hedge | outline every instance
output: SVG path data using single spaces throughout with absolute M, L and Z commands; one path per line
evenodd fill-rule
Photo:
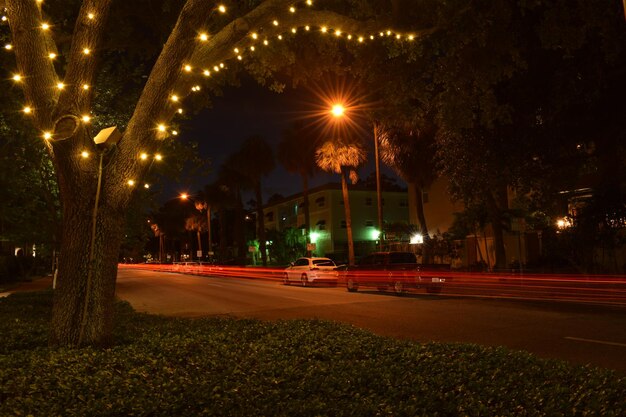
M 347 325 L 318 320 L 300 320 L 271 322 L 225 318 L 189 319 L 168 318 L 136 313 L 125 303 L 117 303 L 116 347 L 109 349 L 55 349 L 45 346 L 52 296 L 47 293 L 14 294 L 0 301 L 0 415 L 69 416 L 480 416 L 492 415 L 547 416 L 626 416 L 626 379 L 609 371 L 538 358 L 528 353 L 464 344 L 418 343 L 377 336 Z

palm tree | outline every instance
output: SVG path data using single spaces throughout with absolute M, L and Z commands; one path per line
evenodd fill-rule
M 189 217 L 185 221 L 185 230 L 189 231 L 196 232 L 197 237 L 198 251 L 202 252 L 201 233 L 204 227 L 205 222 L 203 217 L 199 216 L 199 215 L 195 213 Z
M 242 189 L 250 188 L 247 177 L 242 174 L 240 166 L 241 164 L 241 158 L 235 153 L 230 155 L 220 167 L 218 174 L 218 179 L 219 189 L 228 204 L 221 207 L 219 212 L 220 240 L 220 254 L 223 259 L 226 251 L 226 213 L 228 208 L 234 208 L 235 214 L 235 219 L 233 231 L 234 239 L 237 249 L 237 253 L 238 263 L 245 264 L 246 248 L 246 243 L 244 227 L 244 208 L 241 193 Z
M 282 138 L 278 145 L 277 156 L 278 160 L 288 172 L 300 174 L 302 181 L 305 238 L 307 246 L 307 255 L 310 256 L 311 252 L 308 248 L 308 244 L 310 244 L 310 211 L 308 198 L 309 190 L 308 180 L 315 172 L 317 168 L 315 161 L 315 154 L 318 141 L 317 137 L 313 136 L 310 129 L 306 129 L 302 122 L 297 121 L 289 128 L 283 132 Z
M 245 140 L 236 155 L 235 165 L 235 169 L 247 178 L 249 184 L 251 184 L 255 194 L 257 218 L 257 233 L 263 266 L 267 266 L 266 236 L 264 223 L 263 202 L 261 178 L 269 174 L 275 168 L 275 161 L 272 149 L 265 139 L 258 135 L 254 135 Z
M 341 178 L 342 190 L 344 205 L 348 243 L 348 264 L 353 266 L 355 262 L 354 247 L 351 224 L 351 216 L 347 183 L 347 176 L 349 176 L 353 184 L 358 180 L 356 169 L 365 163 L 367 159 L 367 152 L 365 147 L 360 141 L 354 140 L 330 140 L 322 144 L 316 151 L 316 163 L 324 171 L 340 174 Z
M 383 162 L 393 169 L 409 186 L 409 192 L 415 193 L 416 213 L 424 243 L 423 262 L 429 262 L 428 246 L 429 242 L 429 235 L 423 202 L 423 192 L 429 188 L 436 178 L 435 139 L 435 128 L 430 126 L 421 130 L 410 130 L 398 128 L 384 128 L 379 136 L 379 145 L 381 158 Z

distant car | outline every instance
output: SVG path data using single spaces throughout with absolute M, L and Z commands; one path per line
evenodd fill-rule
M 305 287 L 319 283 L 333 284 L 336 285 L 338 278 L 337 266 L 332 259 L 321 257 L 303 257 L 298 259 L 285 269 L 283 280 L 284 284 L 288 285 L 296 282 Z

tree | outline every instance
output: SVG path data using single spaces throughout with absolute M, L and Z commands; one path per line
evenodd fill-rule
M 255 193 L 255 207 L 257 215 L 257 233 L 263 266 L 267 265 L 266 237 L 265 232 L 263 207 L 262 184 L 262 177 L 268 175 L 274 169 L 275 163 L 274 157 L 272 149 L 266 141 L 261 136 L 255 135 L 245 140 L 240 149 L 236 154 L 236 159 L 234 162 L 235 169 L 240 172 L 242 176 L 246 177 L 247 181 L 251 186 Z
M 409 192 L 414 193 L 417 216 L 420 227 L 420 232 L 423 237 L 425 250 L 423 253 L 424 263 L 429 263 L 429 255 L 428 250 L 430 237 L 423 205 L 423 194 L 432 184 L 436 177 L 435 142 L 435 128 L 431 125 L 425 125 L 424 127 L 409 131 L 401 129 L 393 129 L 387 128 L 379 137 L 381 159 L 397 173 L 409 185 Z
M 357 140 L 343 139 L 345 140 L 333 140 L 324 142 L 316 151 L 316 163 L 322 170 L 339 174 L 341 178 L 342 192 L 346 222 L 346 227 L 348 243 L 348 259 L 349 265 L 354 265 L 355 261 L 354 246 L 351 223 L 351 215 L 347 182 L 349 176 L 353 184 L 359 179 L 355 170 L 366 162 L 367 151 L 363 143 Z
M 20 0 L 5 0 L 12 37 L 12 43 L 26 103 L 34 110 L 31 121 L 44 139 L 43 144 L 51 155 L 58 181 L 63 209 L 63 226 L 58 280 L 53 309 L 51 343 L 62 345 L 106 345 L 111 343 L 115 281 L 124 217 L 138 180 L 143 178 L 149 167 L 137 157 L 142 152 L 154 153 L 172 129 L 167 127 L 179 110 L 179 101 L 198 89 L 197 76 L 217 72 L 225 60 L 233 56 L 233 47 L 249 48 L 261 29 L 263 37 L 274 39 L 294 26 L 335 27 L 350 33 L 366 32 L 381 25 L 384 9 L 364 7 L 353 11 L 361 18 L 379 15 L 378 19 L 367 24 L 328 10 L 299 9 L 297 13 L 290 13 L 291 0 L 270 0 L 259 3 L 239 4 L 238 17 L 231 21 L 219 14 L 203 0 L 187 0 L 181 8 L 178 19 L 151 68 L 116 148 L 100 149 L 93 143 L 90 128 L 82 119 L 82 115 L 89 113 L 94 102 L 98 72 L 98 57 L 102 57 L 105 35 L 119 32 L 108 19 L 114 2 L 110 0 L 85 0 L 80 4 L 69 48 L 63 50 L 65 65 L 57 70 L 49 56 L 56 48 L 51 29 L 43 27 L 45 3 Z M 275 52 L 285 54 L 289 59 L 280 60 L 270 56 L 251 62 L 247 67 L 259 79 L 267 79 L 271 72 L 292 62 L 296 54 L 287 52 L 290 45 L 276 46 Z M 84 150 L 96 157 L 81 160 L 76 158 Z M 198 35 L 200 28 L 207 28 L 211 35 Z M 308 61 L 332 56 L 330 51 Z M 306 78 L 307 72 L 299 72 L 298 76 Z M 311 65 L 311 73 L 320 67 Z M 272 25 L 273 19 L 281 24 Z
M 318 136 L 312 134 L 311 129 L 306 128 L 303 122 L 297 121 L 291 127 L 284 132 L 281 140 L 278 145 L 277 155 L 278 159 L 288 172 L 300 174 L 302 182 L 305 236 L 306 244 L 310 244 L 310 210 L 308 197 L 309 189 L 308 180 L 314 173 L 317 167 L 315 160 L 315 153 L 318 142 Z M 310 256 L 311 251 L 307 249 L 307 252 Z

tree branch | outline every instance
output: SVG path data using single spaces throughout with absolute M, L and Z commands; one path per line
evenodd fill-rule
M 34 109 L 34 126 L 42 130 L 52 129 L 53 119 L 52 113 L 58 96 L 58 91 L 54 88 L 58 80 L 54 67 L 48 56 L 51 51 L 46 45 L 54 45 L 51 37 L 41 27 L 43 19 L 40 10 L 35 1 L 13 0 L 7 0 L 6 5 L 18 69 L 24 78 L 23 88 L 26 104 Z
M 68 65 L 65 78 L 66 87 L 60 95 L 56 114 L 62 114 L 68 112 L 79 114 L 88 111 L 93 95 L 92 89 L 83 89 L 84 85 L 92 85 L 97 67 L 97 53 L 94 49 L 100 45 L 104 34 L 112 0 L 84 0 L 76 22 L 69 54 L 67 58 Z M 84 53 L 87 48 L 90 53 Z

